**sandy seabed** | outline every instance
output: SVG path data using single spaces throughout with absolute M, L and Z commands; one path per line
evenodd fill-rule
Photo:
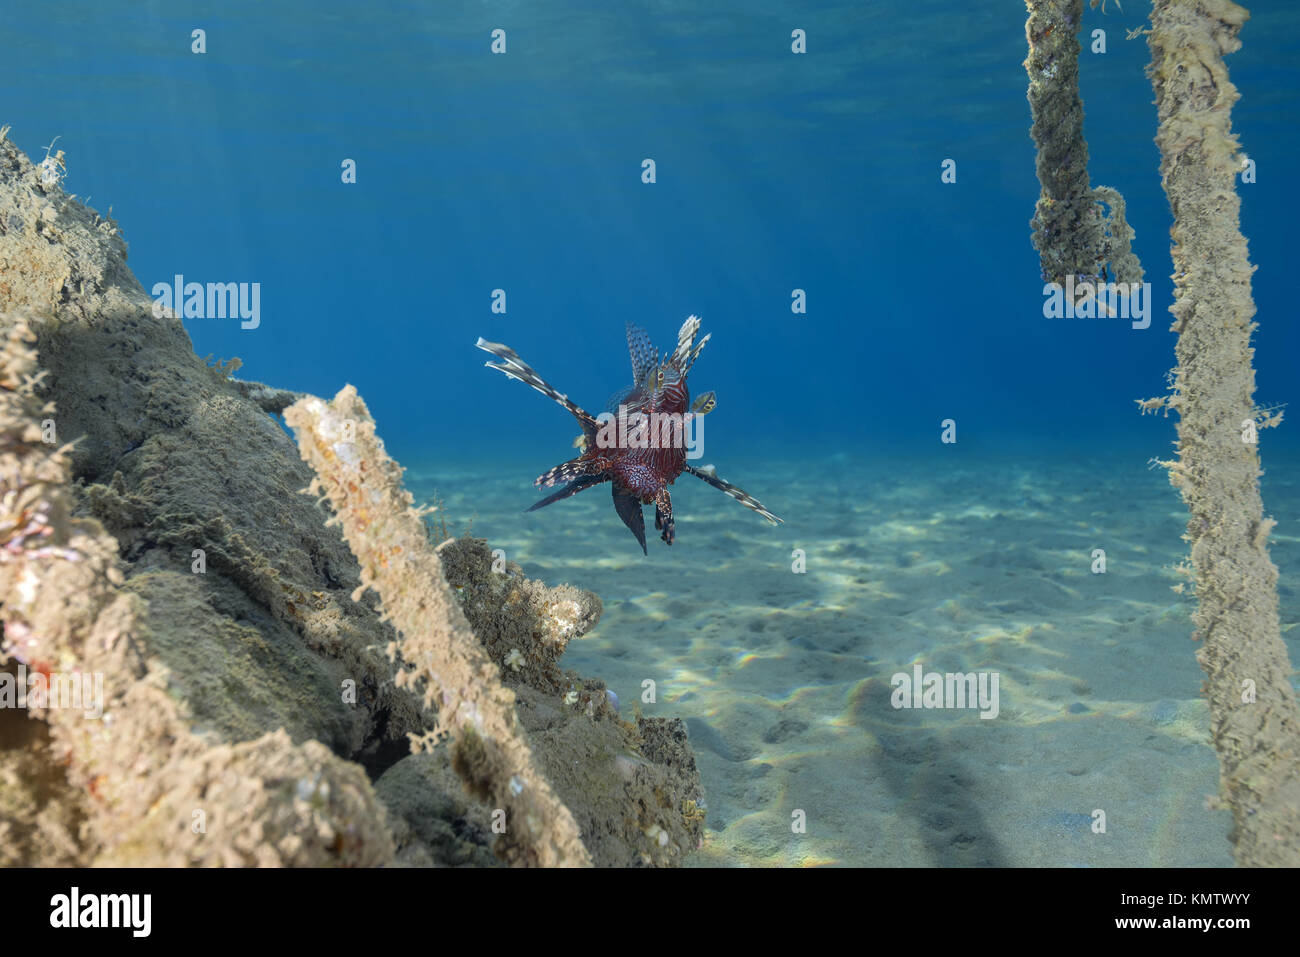
M 708 805 L 707 838 L 696 865 L 1230 866 L 1229 812 L 1210 808 L 1218 773 L 1191 632 L 1191 596 L 1177 593 L 1185 513 L 1177 494 L 1140 454 L 1104 454 L 976 459 L 868 462 L 840 455 L 822 462 L 718 462 L 720 474 L 747 489 L 787 522 L 777 529 L 702 483 L 683 477 L 674 488 L 678 542 L 670 549 L 654 538 L 644 558 L 601 487 L 527 516 L 521 512 L 536 499 L 529 465 L 483 461 L 406 474 L 417 500 L 439 492 L 457 533 L 473 515 L 473 529 L 534 577 L 593 589 L 606 603 L 601 624 L 567 652 L 563 665 L 604 678 L 630 712 L 652 680 L 657 700 L 640 704 L 645 714 L 683 717 L 697 751 Z M 926 671 L 998 673 L 1000 714 L 982 720 L 977 710 L 898 710 L 891 705 L 892 676 L 920 663 Z M 1296 566 L 1300 485 L 1277 463 L 1263 481 L 1266 510 L 1280 520 L 1271 545 L 1281 572 L 1282 622 L 1295 661 L 1298 611 L 1287 566 Z M 1094 574 L 1094 549 L 1105 549 L 1106 573 Z M 795 548 L 804 550 L 806 572 L 792 572 Z M 1105 832 L 1095 832 L 1096 811 L 1104 812 Z

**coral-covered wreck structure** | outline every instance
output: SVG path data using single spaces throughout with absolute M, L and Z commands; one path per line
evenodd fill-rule
M 517 566 L 494 562 L 486 542 L 465 538 L 434 544 L 360 398 L 348 387 L 329 403 L 238 380 L 196 356 L 180 320 L 154 306 L 128 267 L 119 225 L 69 196 L 0 133 L 0 690 L 67 689 L 87 675 L 100 681 L 97 715 L 48 693 L 0 710 L 0 865 L 675 865 L 701 843 L 704 804 L 693 754 L 678 720 L 620 716 L 600 681 L 560 669 L 563 647 L 596 624 L 602 605 L 589 591 L 527 580 Z M 298 432 L 299 449 L 276 418 L 282 412 Z

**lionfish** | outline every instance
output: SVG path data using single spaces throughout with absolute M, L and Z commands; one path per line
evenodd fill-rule
M 655 528 L 669 546 L 675 539 L 675 524 L 669 486 L 685 471 L 739 501 L 775 525 L 783 522 L 746 492 L 716 476 L 711 465 L 699 469 L 687 463 L 687 449 L 680 435 L 690 416 L 702 416 L 716 408 L 716 394 L 707 391 L 691 403 L 686 376 L 711 335 L 694 342 L 701 322 L 693 315 L 681 326 L 675 351 L 669 356 L 660 356 L 652 346 L 648 333 L 630 322 L 625 325 L 634 383 L 611 397 L 602 416 L 594 417 L 546 382 L 508 346 L 479 339 L 475 345 L 502 360 L 484 364 L 530 386 L 557 402 L 577 419 L 583 432 L 573 444 L 582 454 L 547 471 L 533 482 L 540 489 L 564 483 L 559 489 L 529 507 L 531 512 L 605 482 L 611 482 L 615 510 L 646 553 L 646 537 L 642 505 L 655 505 Z M 645 424 L 666 421 L 676 425 L 674 442 L 645 442 Z

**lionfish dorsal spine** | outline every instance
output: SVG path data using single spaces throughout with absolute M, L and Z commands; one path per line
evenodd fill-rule
M 704 347 L 711 337 L 711 333 L 704 336 L 694 347 L 681 370 L 684 376 L 691 368 L 702 351 Z
M 692 314 L 683 324 L 679 330 L 677 346 L 668 363 L 684 373 L 684 365 L 690 353 L 692 345 L 700 327 L 700 319 Z
M 652 341 L 647 331 L 629 321 L 626 324 L 626 334 L 633 374 L 633 382 L 638 385 L 644 383 L 648 374 L 657 363 L 658 353 L 653 346 Z

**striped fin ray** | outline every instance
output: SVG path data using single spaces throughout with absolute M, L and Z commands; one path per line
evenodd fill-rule
M 657 363 L 658 353 L 653 347 L 649 334 L 642 328 L 629 321 L 626 324 L 626 333 L 633 373 L 633 383 L 637 385 L 641 384 L 647 374 Z
M 695 346 L 687 358 L 684 365 L 678 365 L 682 375 L 684 375 L 688 372 L 711 337 L 711 333 L 704 336 Z
M 535 503 L 525 511 L 532 512 L 558 501 L 576 494 L 581 491 L 609 480 L 605 475 L 584 475 L 572 481 L 562 488 Z
M 668 363 L 678 369 L 684 371 L 683 365 L 686 361 L 690 353 L 692 345 L 700 327 L 700 319 L 692 314 L 683 324 L 679 330 L 677 347 Z
M 562 482 L 572 481 L 588 474 L 584 460 L 580 457 L 557 465 L 534 480 L 534 485 L 539 488 L 547 488 Z
M 687 463 L 685 471 L 713 486 L 762 516 L 774 525 L 783 524 L 783 520 L 771 513 L 755 499 L 743 490 L 716 476 L 712 471 L 696 468 Z
M 594 417 L 571 401 L 567 396 L 555 389 L 546 382 L 511 349 L 503 344 L 488 342 L 480 337 L 476 343 L 477 347 L 492 354 L 502 360 L 500 363 L 486 362 L 485 366 L 501 371 L 510 378 L 523 382 L 560 404 L 578 420 L 585 432 L 589 429 L 594 432 L 598 427 Z

